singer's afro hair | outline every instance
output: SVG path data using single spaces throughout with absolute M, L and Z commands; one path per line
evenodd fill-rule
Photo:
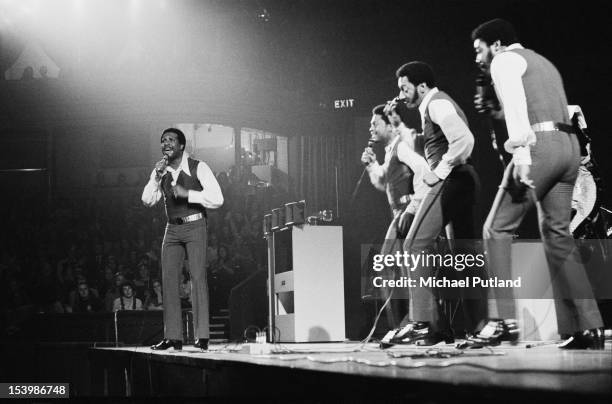
M 176 128 L 172 128 L 172 127 L 164 130 L 160 138 L 160 143 L 165 133 L 172 133 L 176 134 L 178 139 L 179 143 L 180 144 L 184 146 L 186 145 L 186 138 L 183 132 Z
M 406 76 L 408 80 L 412 85 L 417 86 L 422 83 L 425 83 L 429 88 L 433 88 L 436 84 L 433 70 L 427 63 L 420 61 L 414 61 L 405 64 L 400 67 L 396 72 L 396 77 L 399 78 Z
M 499 40 L 502 46 L 507 46 L 512 44 L 518 42 L 518 37 L 512 24 L 505 20 L 497 18 L 483 23 L 473 30 L 471 36 L 472 40 L 480 39 L 490 46 L 495 42 Z
M 385 104 L 381 104 L 376 106 L 372 109 L 372 114 L 375 115 L 380 115 L 383 120 L 386 124 L 390 124 L 390 122 L 389 118 L 385 113 L 385 109 L 386 105 Z

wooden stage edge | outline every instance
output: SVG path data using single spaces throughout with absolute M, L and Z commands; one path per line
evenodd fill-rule
M 207 353 L 188 346 L 181 351 L 153 351 L 146 347 L 90 348 L 89 353 L 93 392 L 97 396 L 224 396 L 298 398 L 310 397 L 413 398 L 460 402 L 489 396 L 503 402 L 529 397 L 554 398 L 559 402 L 569 402 L 583 398 L 607 403 L 612 397 L 612 341 L 607 341 L 605 351 L 561 351 L 552 343 L 534 342 L 535 347 L 527 348 L 528 342 L 514 346 L 504 345 L 491 349 L 457 351 L 453 345 L 441 345 L 432 349 L 410 346 L 398 346 L 383 351 L 375 344 L 363 345 L 359 343 L 277 344 L 270 355 L 253 355 L 240 352 L 240 344 L 212 345 Z

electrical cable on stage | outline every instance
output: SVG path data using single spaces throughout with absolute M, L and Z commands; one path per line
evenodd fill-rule
M 283 361 L 287 361 L 308 360 L 312 362 L 323 364 L 348 363 L 353 363 L 362 364 L 367 366 L 383 368 L 390 367 L 397 367 L 403 369 L 430 368 L 438 369 L 456 366 L 463 366 L 476 368 L 491 371 L 497 373 L 544 373 L 567 374 L 598 374 L 600 373 L 609 374 L 609 370 L 596 368 L 586 369 L 567 369 L 563 370 L 559 369 L 521 368 L 503 368 L 476 363 L 468 361 L 456 361 L 452 362 L 446 361 L 435 363 L 420 361 L 398 361 L 394 360 L 384 361 L 374 361 L 348 356 L 339 358 L 327 359 L 322 359 L 309 355 L 304 356 L 291 357 L 275 356 L 267 356 L 266 358 L 277 359 Z M 506 355 L 503 353 L 495 352 L 494 355 Z M 477 356 L 490 356 L 490 354 Z
M 391 292 L 387 298 L 385 302 L 379 311 L 376 317 L 373 325 L 368 335 L 361 342 L 362 346 L 367 344 L 370 340 L 375 331 L 378 322 L 382 313 L 387 305 L 389 304 L 392 297 L 395 289 L 392 289 Z

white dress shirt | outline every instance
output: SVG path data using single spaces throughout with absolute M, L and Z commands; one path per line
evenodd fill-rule
M 527 69 L 527 60 L 516 52 L 502 52 L 494 57 L 491 66 L 491 75 L 498 98 L 503 108 L 509 137 L 503 147 L 513 155 L 514 164 L 531 165 L 530 146 L 535 145 L 536 139 L 535 134 L 531 127 L 528 116 L 527 103 L 522 78 Z M 508 46 L 505 50 L 524 49 L 520 44 L 516 43 Z
M 385 190 L 385 176 L 387 172 L 391 158 L 391 152 L 398 142 L 397 153 L 398 159 L 409 167 L 413 172 L 413 184 L 414 194 L 410 197 L 410 202 L 406 209 L 410 214 L 415 214 L 421 202 L 429 188 L 423 181 L 425 174 L 430 172 L 429 167 L 425 159 L 414 151 L 410 147 L 405 141 L 401 141 L 400 135 L 396 135 L 390 144 L 385 147 L 385 158 L 382 166 L 376 161 L 369 165 L 367 168 L 372 184 L 379 190 Z
M 425 114 L 428 110 L 431 120 L 441 128 L 448 142 L 448 149 L 434 170 L 435 175 L 443 180 L 447 177 L 455 166 L 461 164 L 465 163 L 471 154 L 474 144 L 474 136 L 466 124 L 459 115 L 453 104 L 448 99 L 442 99 L 430 100 L 434 95 L 439 92 L 438 88 L 434 86 L 427 94 L 419 106 L 422 122 L 423 129 L 425 125 L 424 119 Z
M 188 190 L 188 202 L 201 205 L 206 208 L 218 208 L 223 204 L 224 200 L 220 187 L 211 169 L 206 163 L 199 161 L 197 167 L 196 175 L 203 189 L 202 191 Z M 163 193 L 161 186 L 161 179 L 157 179 L 157 174 L 155 169 L 153 169 L 150 178 L 143 191 L 142 198 L 143 203 L 147 206 L 153 206 L 160 200 Z M 188 164 L 188 153 L 184 152 L 181 161 L 177 171 L 168 165 L 162 175 L 169 171 L 172 177 L 172 186 L 175 186 L 179 175 L 181 171 L 191 177 Z

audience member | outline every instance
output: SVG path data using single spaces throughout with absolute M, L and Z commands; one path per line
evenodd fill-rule
M 152 282 L 152 288 L 147 290 L 147 294 L 145 302 L 145 310 L 163 310 L 163 303 L 162 288 L 160 280 L 154 279 Z
M 121 296 L 115 299 L 113 303 L 113 312 L 117 311 L 130 310 L 143 310 L 143 306 L 141 300 L 135 296 L 133 283 L 129 281 L 125 281 L 121 286 Z
M 66 309 L 67 312 L 78 313 L 90 313 L 102 311 L 104 307 L 103 303 L 95 290 L 90 288 L 86 281 L 83 280 L 78 282 L 77 287 L 77 292 L 71 300 L 70 305 Z

